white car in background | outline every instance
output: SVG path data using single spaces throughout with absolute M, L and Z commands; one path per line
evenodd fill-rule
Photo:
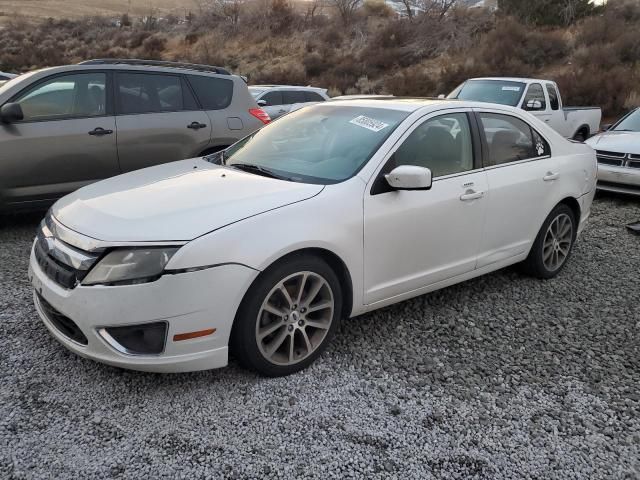
M 325 89 L 307 86 L 271 85 L 256 85 L 248 87 L 250 92 L 260 107 L 267 112 L 271 119 L 273 120 L 292 111 L 295 111 L 306 106 L 325 101 L 330 99 Z
M 18 76 L 19 75 L 3 72 L 0 71 L 0 81 L 7 81 L 12 79 Z
M 293 112 L 217 154 L 139 170 L 87 186 L 58 201 L 43 222 L 32 251 L 29 270 L 36 308 L 47 328 L 63 345 L 80 355 L 119 367 L 160 372 L 192 371 L 226 366 L 229 348 L 241 364 L 270 376 L 286 375 L 308 366 L 326 348 L 343 317 L 355 316 L 518 263 L 536 278 L 552 278 L 565 266 L 577 237 L 587 222 L 595 189 L 597 163 L 592 147 L 570 142 L 521 109 L 462 101 L 394 100 L 330 101 Z
M 640 108 L 636 108 L 610 127 L 604 132 L 591 138 L 586 142 L 596 150 L 598 163 L 598 180 L 597 189 L 635 195 L 640 195 Z
M 602 114 L 600 107 L 565 107 L 556 82 L 548 80 L 525 78 L 475 78 L 466 81 L 455 89 L 448 97 L 472 101 L 477 101 L 509 105 L 523 109 L 550 125 L 556 131 L 566 138 L 583 141 L 600 130 L 600 125 Z

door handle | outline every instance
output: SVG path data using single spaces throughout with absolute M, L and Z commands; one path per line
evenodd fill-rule
M 552 181 L 553 181 L 559 178 L 559 173 L 555 172 L 550 172 L 549 170 L 543 178 L 543 180 L 547 182 Z
M 187 128 L 197 130 L 202 128 L 206 128 L 207 126 L 208 125 L 197 122 L 193 121 L 189 126 L 188 124 Z
M 93 130 L 87 133 L 90 135 L 95 136 L 100 136 L 113 134 L 113 130 L 101 128 L 102 127 L 98 127 Z
M 484 196 L 484 192 L 483 191 L 477 192 L 471 189 L 468 189 L 464 194 L 460 196 L 460 200 L 463 201 L 471 201 L 479 199 L 483 197 Z

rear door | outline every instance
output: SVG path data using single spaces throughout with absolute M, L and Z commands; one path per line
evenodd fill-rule
M 566 138 L 570 137 L 575 132 L 570 132 L 568 123 L 563 110 L 561 107 L 561 99 L 557 88 L 554 83 L 549 82 L 544 85 L 549 99 L 549 108 L 550 114 L 547 121 L 552 128 Z
M 284 114 L 288 112 L 288 105 L 285 105 L 285 103 L 283 95 L 283 91 L 279 90 L 273 90 L 265 93 L 259 98 L 267 103 L 263 107 L 262 105 L 263 110 L 267 112 L 270 118 L 273 120 Z
M 546 216 L 552 209 L 557 198 L 553 191 L 558 188 L 557 182 L 561 174 L 553 158 L 547 140 L 522 119 L 499 111 L 477 111 L 477 118 L 483 138 L 484 165 L 487 175 L 489 194 L 487 198 L 487 218 L 478 261 L 478 268 L 507 260 L 527 252 Z
M 1 180 L 6 202 L 49 200 L 55 199 L 87 184 L 119 173 L 116 144 L 116 124 L 110 104 L 110 73 L 92 70 L 51 76 L 28 87 L 11 100 L 21 105 L 24 115 L 24 120 L 7 125 L 0 123 L 0 130 L 2 170 Z
M 129 72 L 116 72 L 116 119 L 118 131 L 117 148 L 121 168 L 123 172 L 134 170 L 158 164 L 194 157 L 206 149 L 210 141 L 212 129 L 210 118 L 200 108 L 185 78 L 179 74 Z

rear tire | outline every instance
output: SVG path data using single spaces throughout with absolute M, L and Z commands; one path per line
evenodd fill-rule
M 231 352 L 242 366 L 254 370 L 263 375 L 275 377 L 289 375 L 307 367 L 321 354 L 330 342 L 339 325 L 343 298 L 338 277 L 328 264 L 321 259 L 311 255 L 296 255 L 279 262 L 262 272 L 247 292 L 236 315 L 230 341 Z
M 543 224 L 527 258 L 521 265 L 524 272 L 537 278 L 548 279 L 555 277 L 565 266 L 571 255 L 576 236 L 576 221 L 573 211 L 565 204 L 559 204 L 551 212 Z

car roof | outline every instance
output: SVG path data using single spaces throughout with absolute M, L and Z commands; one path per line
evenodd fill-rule
M 460 108 L 478 108 L 485 109 L 489 108 L 510 111 L 519 111 L 519 109 L 503 105 L 495 105 L 482 102 L 477 102 L 454 99 L 422 98 L 417 97 L 372 97 L 368 98 L 341 99 L 335 102 L 326 102 L 319 105 L 326 105 L 346 107 L 377 108 L 382 108 L 407 112 L 413 112 L 421 109 L 428 108 L 434 110 Z
M 479 80 L 502 81 L 519 82 L 526 83 L 538 82 L 552 83 L 556 83 L 550 80 L 532 78 L 518 77 L 479 77 L 475 78 L 468 79 L 470 80 Z
M 140 65 L 123 63 L 105 64 L 76 64 L 59 66 L 44 68 L 35 72 L 60 73 L 70 72 L 80 70 L 120 70 L 163 73 L 177 73 L 175 72 L 188 73 L 194 75 L 204 75 L 209 76 L 213 75 L 226 78 L 242 78 L 237 75 L 211 72 L 193 69 L 187 67 L 171 66 Z
M 306 86 L 286 85 L 250 85 L 249 88 L 272 89 L 291 89 L 310 90 L 325 91 L 327 90 L 319 87 Z

